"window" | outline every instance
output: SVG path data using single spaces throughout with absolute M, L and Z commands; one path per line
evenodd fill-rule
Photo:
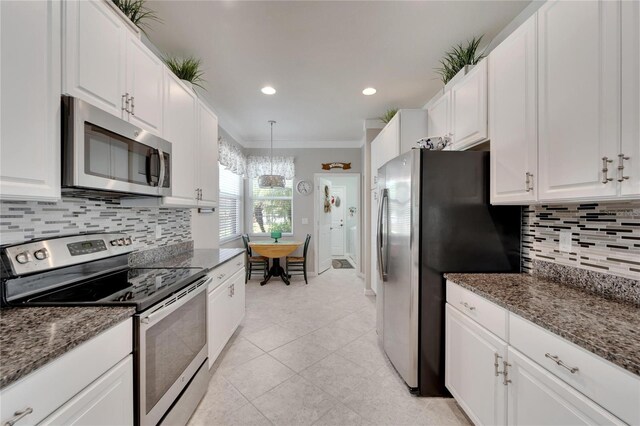
M 254 234 L 269 234 L 275 231 L 279 231 L 283 233 L 293 233 L 292 218 L 293 180 L 286 180 L 285 188 L 260 188 L 258 184 L 258 179 L 251 179 L 251 232 Z
M 220 241 L 224 242 L 240 236 L 242 232 L 241 226 L 242 222 L 242 190 L 243 178 L 221 166 L 219 168 L 219 223 Z

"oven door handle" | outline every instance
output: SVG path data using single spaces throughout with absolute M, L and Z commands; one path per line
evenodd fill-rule
M 208 277 L 194 284 L 187 286 L 183 291 L 193 286 L 197 286 L 204 283 L 200 288 L 188 294 L 177 301 L 159 309 L 147 315 L 140 317 L 140 322 L 143 328 L 148 328 L 164 318 L 206 290 L 209 284 L 212 280 L 212 277 Z

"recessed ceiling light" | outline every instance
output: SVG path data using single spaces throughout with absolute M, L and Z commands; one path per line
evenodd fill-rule
M 370 88 L 366 88 L 361 92 L 365 95 L 369 96 L 375 94 L 377 92 L 375 88 L 369 87 Z
M 276 93 L 276 91 L 273 87 L 267 86 L 265 88 L 264 86 L 261 90 L 262 93 L 268 95 L 272 95 Z

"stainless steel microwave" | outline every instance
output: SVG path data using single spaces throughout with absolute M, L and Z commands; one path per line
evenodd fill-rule
M 62 191 L 64 195 L 121 197 L 134 196 L 151 196 L 158 197 L 171 195 L 171 162 L 172 156 L 170 143 L 118 117 L 112 115 L 82 100 L 68 96 L 62 96 Z

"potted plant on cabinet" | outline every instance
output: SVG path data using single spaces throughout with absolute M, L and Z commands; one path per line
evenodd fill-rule
M 436 73 L 440 75 L 441 81 L 446 85 L 450 82 L 464 75 L 476 64 L 486 56 L 482 53 L 478 53 L 478 48 L 483 36 L 476 38 L 474 36 L 472 40 L 468 41 L 466 46 L 459 44 L 453 47 L 450 51 L 446 52 L 444 57 L 440 61 L 441 67 L 435 69 Z
M 182 59 L 170 56 L 163 59 L 163 60 L 169 69 L 190 88 L 193 89 L 194 85 L 206 90 L 202 85 L 205 81 L 202 77 L 204 73 L 201 69 L 201 60 L 193 57 L 183 58 Z

